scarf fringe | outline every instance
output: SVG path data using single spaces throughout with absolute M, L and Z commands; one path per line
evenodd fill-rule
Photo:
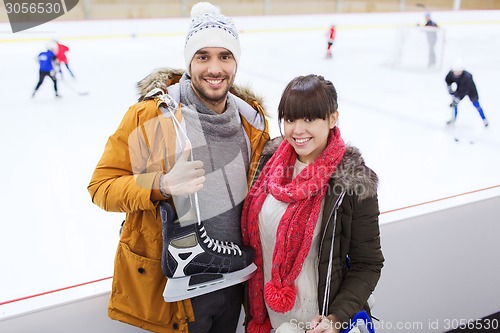
M 272 330 L 272 326 L 268 317 L 264 323 L 259 324 L 256 320 L 250 320 L 248 324 L 247 329 L 248 333 L 268 333 Z

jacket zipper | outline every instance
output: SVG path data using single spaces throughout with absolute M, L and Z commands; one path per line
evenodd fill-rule
M 343 200 L 344 194 L 345 196 L 345 191 L 344 191 L 339 194 L 335 200 L 335 202 L 328 215 L 327 221 L 324 229 L 320 245 L 320 247 L 318 255 L 318 261 L 321 257 L 321 255 L 325 237 L 326 237 L 326 233 L 328 229 L 328 226 L 330 222 L 330 217 L 335 212 L 333 211 L 338 210 L 338 209 Z M 332 235 L 333 238 L 336 235 Z M 341 199 L 339 198 L 342 197 Z

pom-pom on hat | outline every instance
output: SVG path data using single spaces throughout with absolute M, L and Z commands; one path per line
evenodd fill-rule
M 232 53 L 237 64 L 239 61 L 241 52 L 239 38 L 237 30 L 232 19 L 226 16 L 222 15 L 219 8 L 208 2 L 199 2 L 192 7 L 191 14 L 191 23 L 186 38 L 184 54 L 187 72 L 190 74 L 190 63 L 195 53 L 199 50 L 206 47 L 220 47 L 225 48 Z

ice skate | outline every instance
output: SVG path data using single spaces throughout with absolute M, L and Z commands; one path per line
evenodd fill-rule
M 450 120 L 446 122 L 446 125 L 451 126 L 455 124 L 456 118 L 454 118 L 450 119 Z
M 216 240 L 207 235 L 202 222 L 198 222 L 185 226 L 181 225 L 173 208 L 167 202 L 161 202 L 160 208 L 163 230 L 163 240 L 162 269 L 168 279 L 163 295 L 165 301 L 170 302 L 190 298 L 228 287 L 246 281 L 252 277 L 256 268 L 253 262 L 254 252 L 252 248 L 237 245 L 233 243 Z
M 484 120 L 483 118 L 483 123 L 485 128 L 487 128 L 489 125 L 489 121 L 485 118 Z

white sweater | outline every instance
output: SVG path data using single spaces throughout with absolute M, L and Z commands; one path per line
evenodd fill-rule
M 302 330 L 309 329 L 309 322 L 314 316 L 319 314 L 317 295 L 318 277 L 318 251 L 320 239 L 319 235 L 321 227 L 319 222 L 317 224 L 313 236 L 311 248 L 305 260 L 302 271 L 299 274 L 295 282 L 295 286 L 297 290 L 297 294 L 294 306 L 291 310 L 283 314 L 275 312 L 266 305 L 273 328 L 277 328 L 283 323 L 288 322 Z M 264 275 L 264 283 L 271 281 L 271 271 L 272 259 L 276 238 L 276 232 L 280 221 L 289 204 L 276 200 L 272 195 L 268 195 L 265 200 L 259 215 L 259 229 L 262 246 Z M 298 160 L 294 167 L 294 177 L 307 166 Z M 323 208 L 323 204 L 318 218 L 318 222 L 321 218 Z

